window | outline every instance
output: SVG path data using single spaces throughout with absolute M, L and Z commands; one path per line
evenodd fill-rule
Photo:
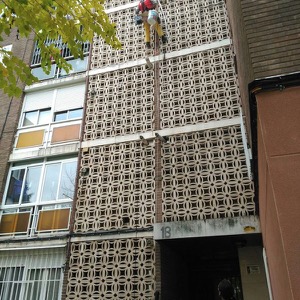
M 5 199 L 5 205 L 18 205 L 48 201 L 53 201 L 65 199 L 72 199 L 74 194 L 76 170 L 77 164 L 76 160 L 70 160 L 63 162 L 54 162 L 37 165 L 32 165 L 13 168 L 10 174 L 8 187 Z
M 64 248 L 53 248 L 55 249 L 39 250 L 34 249 L 19 251 L 1 251 L 0 256 L 0 299 L 19 300 L 30 300 L 34 299 L 43 300 L 54 300 L 61 299 L 61 295 L 63 279 L 63 266 L 65 261 Z
M 83 59 L 79 58 L 75 59 L 74 58 L 69 49 L 64 43 L 62 43 L 61 37 L 57 37 L 59 38 L 55 40 L 51 39 L 47 39 L 43 44 L 49 45 L 53 44 L 57 47 L 61 49 L 61 56 L 65 58 L 71 66 L 71 70 L 70 70 L 69 74 L 72 74 L 86 71 L 88 64 L 88 57 L 90 46 L 89 42 L 83 43 L 82 46 L 84 56 Z M 41 66 L 41 52 L 37 42 L 36 44 L 33 53 L 32 59 L 31 63 L 32 73 L 35 76 L 40 80 L 45 80 L 47 79 L 63 77 L 68 75 L 64 70 L 60 68 L 54 63 L 51 68 L 50 74 L 46 74 L 43 70 Z
M 45 124 L 49 123 L 51 119 L 51 109 L 49 108 L 46 109 L 38 110 L 33 111 L 25 112 L 23 121 L 22 126 L 31 126 Z
M 83 110 L 83 108 L 79 108 L 75 109 L 69 110 L 57 112 L 54 115 L 54 120 L 55 122 L 62 121 L 79 118 L 82 118 Z
M 5 267 L 0 269 L 0 299 L 9 299 L 16 300 L 20 299 L 29 300 L 35 299 L 44 300 L 50 300 L 59 299 L 60 295 L 61 282 L 62 276 L 62 268 L 32 268 L 26 269 L 23 267 Z
M 69 227 L 72 200 L 74 195 L 77 161 L 74 157 L 60 161 L 45 161 L 40 163 L 28 165 L 16 166 L 11 169 L 2 206 L 0 220 L 0 235 L 27 235 L 34 236 L 41 233 L 50 233 L 58 231 L 67 231 Z
M 19 299 L 20 295 L 22 280 L 24 272 L 24 267 L 6 267 L 0 269 L 0 299 Z
M 42 192 L 41 201 L 49 201 L 59 199 L 71 199 L 73 198 L 75 183 L 76 166 L 76 162 L 70 162 L 66 163 L 58 163 L 50 164 L 45 166 L 45 178 L 43 184 L 43 188 Z

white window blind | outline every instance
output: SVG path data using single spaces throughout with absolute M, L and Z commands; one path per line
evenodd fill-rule
M 61 88 L 57 90 L 57 95 L 55 101 L 55 105 L 54 110 L 57 111 L 61 111 L 73 109 L 83 107 L 83 103 L 85 95 L 85 84 L 83 83 L 84 84 L 75 85 L 68 87 Z
M 54 90 L 51 90 L 47 91 L 43 91 L 27 94 L 25 97 L 24 112 L 36 110 L 45 108 L 50 107 L 52 106 Z

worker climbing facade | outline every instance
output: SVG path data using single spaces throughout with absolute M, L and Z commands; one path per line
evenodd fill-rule
M 139 24 L 143 23 L 145 35 L 145 44 L 147 49 L 151 49 L 150 38 L 150 32 L 151 26 L 153 26 L 158 35 L 162 40 L 164 44 L 167 42 L 167 37 L 164 33 L 161 26 L 161 21 L 157 12 L 158 4 L 159 3 L 155 0 L 140 0 L 140 1 L 136 10 L 136 15 L 140 17 L 140 22 L 136 23 Z

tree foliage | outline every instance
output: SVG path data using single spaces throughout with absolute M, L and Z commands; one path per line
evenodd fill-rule
M 10 35 L 13 31 L 17 30 L 17 34 L 16 38 L 29 37 L 33 32 L 41 52 L 41 66 L 46 73 L 50 72 L 51 64 L 55 63 L 66 71 L 70 71 L 70 66 L 61 55 L 60 48 L 58 44 L 44 43 L 47 38 L 56 40 L 59 36 L 63 44 L 67 44 L 74 58 L 83 57 L 82 43 L 88 41 L 92 42 L 94 35 L 101 37 L 105 42 L 115 48 L 119 49 L 121 45 L 116 36 L 116 28 L 115 24 L 111 23 L 107 15 L 104 10 L 104 0 L 4 0 L 0 2 L 0 42 L 4 40 L 6 35 Z M 38 81 L 31 73 L 29 67 L 11 53 L 6 51 L 0 47 L 0 54 L 2 61 L 0 64 L 0 88 L 9 95 L 14 96 L 21 94 L 21 90 L 18 86 L 18 79 L 28 85 Z

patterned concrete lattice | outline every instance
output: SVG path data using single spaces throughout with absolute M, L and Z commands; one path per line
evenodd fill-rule
M 155 256 L 153 240 L 144 238 L 134 238 L 130 239 L 122 239 L 72 243 L 68 276 L 67 295 L 66 299 L 71 300 L 95 299 L 130 300 L 134 299 L 143 300 L 153 299 L 155 284 L 154 278 L 155 270 Z
M 160 72 L 160 95 L 161 117 L 161 128 L 167 128 L 194 124 L 216 120 L 227 119 L 239 115 L 239 96 L 236 77 L 230 47 L 222 47 L 211 50 L 164 61 L 161 65 Z
M 145 132 L 153 129 L 153 93 L 154 77 L 152 71 L 145 72 L 145 66 L 135 67 L 97 75 L 90 78 L 89 92 L 87 102 L 84 140 L 104 138 L 129 134 Z
M 225 4 L 223 0 L 177 0 L 175 1 L 169 1 L 165 4 L 161 0 L 163 10 L 159 10 L 162 21 L 163 28 L 168 37 L 169 41 L 164 47 L 167 52 L 174 51 L 210 43 L 226 39 L 229 37 L 229 30 Z M 136 26 L 133 21 L 133 17 L 135 14 L 135 7 L 114 12 L 109 14 L 111 21 L 117 25 L 117 35 L 123 46 L 122 50 L 115 50 L 108 46 L 100 39 L 96 38 L 93 45 L 91 67 L 93 69 L 113 64 L 117 64 L 139 59 L 144 57 L 144 35 L 142 26 Z M 107 7 L 110 8 L 125 4 L 124 1 L 107 1 Z M 154 34 L 152 34 L 152 45 L 154 45 Z
M 239 115 L 239 95 L 233 61 L 230 47 L 221 47 L 219 48 L 166 60 L 161 63 L 159 80 L 160 92 L 160 110 L 161 128 L 169 128 L 206 122 L 214 120 L 227 119 Z M 153 129 L 154 116 L 153 112 L 154 90 L 154 79 L 153 72 L 149 70 L 145 71 L 145 65 L 92 76 L 90 82 L 86 114 L 84 140 L 96 139 L 148 131 Z
M 84 232 L 102 230 L 108 230 L 122 228 L 146 228 L 152 225 L 154 221 L 155 200 L 155 185 L 154 148 L 152 143 L 145 148 L 139 140 L 138 142 L 124 143 L 89 148 L 89 152 L 83 154 L 80 171 L 81 175 L 79 180 L 78 197 L 76 204 L 76 211 L 74 229 L 75 232 Z
M 254 197 L 252 182 L 248 177 L 240 129 L 237 125 L 231 127 L 223 128 L 179 135 L 171 136 L 169 144 L 163 144 L 162 153 L 163 179 L 162 184 L 163 218 L 163 222 L 242 216 L 254 214 L 255 210 Z

